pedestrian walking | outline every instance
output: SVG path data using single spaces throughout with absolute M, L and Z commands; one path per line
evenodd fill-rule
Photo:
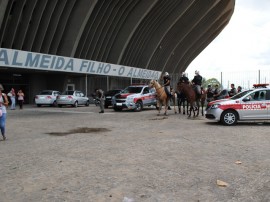
M 12 88 L 8 94 L 8 96 L 9 96 L 11 101 L 11 105 L 10 109 L 13 110 L 17 109 L 16 108 L 16 94 L 14 88 Z
M 6 138 L 5 129 L 7 112 L 6 107 L 7 107 L 9 102 L 8 101 L 7 95 L 2 92 L 4 89 L 1 83 L 0 86 L 0 127 L 2 136 L 4 141 L 6 140 Z
M 18 102 L 21 110 L 22 108 L 23 110 L 24 96 L 25 96 L 22 90 L 19 90 L 17 94 L 18 98 Z
M 96 89 L 95 91 L 97 99 L 101 102 L 99 104 L 100 106 L 100 110 L 102 110 L 98 113 L 104 113 L 104 104 L 105 100 L 104 91 L 101 89 Z

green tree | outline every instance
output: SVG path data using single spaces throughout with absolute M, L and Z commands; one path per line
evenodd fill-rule
M 221 87 L 222 87 L 220 82 L 215 78 L 213 78 L 206 80 L 204 77 L 203 81 L 202 86 L 204 89 L 207 88 L 208 85 L 211 85 L 213 87 L 217 84 Z

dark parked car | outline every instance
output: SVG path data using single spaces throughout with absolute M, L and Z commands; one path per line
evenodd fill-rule
M 105 102 L 104 107 L 107 108 L 112 105 L 111 101 L 113 96 L 121 92 L 123 90 L 119 89 L 114 89 L 116 90 L 110 90 L 106 92 L 105 93 Z

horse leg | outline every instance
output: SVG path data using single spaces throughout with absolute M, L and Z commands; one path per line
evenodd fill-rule
M 181 101 L 181 107 L 183 110 L 183 114 L 185 114 L 185 102 L 182 98 Z
M 166 101 L 165 99 L 163 103 L 165 107 L 165 108 L 164 111 L 165 109 L 164 113 L 165 117 L 167 115 L 168 105 L 167 98 Z
M 197 116 L 198 117 L 200 110 L 200 104 L 199 100 L 196 100 L 197 107 L 198 109 L 196 117 Z
M 187 112 L 188 114 L 188 118 L 192 117 L 191 116 L 191 112 L 193 109 L 193 107 L 191 103 L 190 104 L 189 112 Z
M 188 116 L 189 114 L 189 104 L 190 104 L 187 99 L 185 100 L 186 104 L 186 109 Z
M 189 118 L 191 115 L 191 111 L 193 111 L 193 117 L 195 117 L 196 116 L 195 111 L 196 113 L 195 107 L 195 103 L 196 105 L 195 100 L 194 102 L 190 102 L 190 113 Z
M 160 100 L 159 99 L 157 103 L 158 105 L 158 112 L 157 116 L 161 115 L 160 114 L 161 109 L 162 105 Z
M 186 110 L 187 111 L 187 115 L 190 115 L 191 114 L 191 110 L 193 110 L 189 108 L 191 108 L 191 102 L 190 104 L 188 100 L 186 100 L 187 105 Z
M 177 113 L 176 108 L 175 104 L 176 106 L 176 100 L 177 102 L 176 98 L 177 99 L 175 95 L 173 97 L 174 111 L 176 115 Z
M 181 100 L 182 99 L 178 98 L 178 109 L 180 115 L 181 113 Z
M 204 115 L 204 107 L 205 101 L 201 101 L 201 104 L 202 110 L 201 111 L 203 117 Z

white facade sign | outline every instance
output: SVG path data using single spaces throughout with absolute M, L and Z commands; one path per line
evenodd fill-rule
M 8 49 L 0 48 L 0 66 L 9 67 L 28 69 L 35 69 L 49 71 L 54 71 L 67 72 L 89 74 L 105 75 L 109 76 L 126 77 L 144 79 L 154 79 L 158 80 L 161 74 L 161 71 L 156 71 L 138 68 L 120 65 L 118 65 L 89 60 L 80 59 L 60 56 L 55 55 L 51 55 L 39 53 L 23 51 L 12 49 Z

